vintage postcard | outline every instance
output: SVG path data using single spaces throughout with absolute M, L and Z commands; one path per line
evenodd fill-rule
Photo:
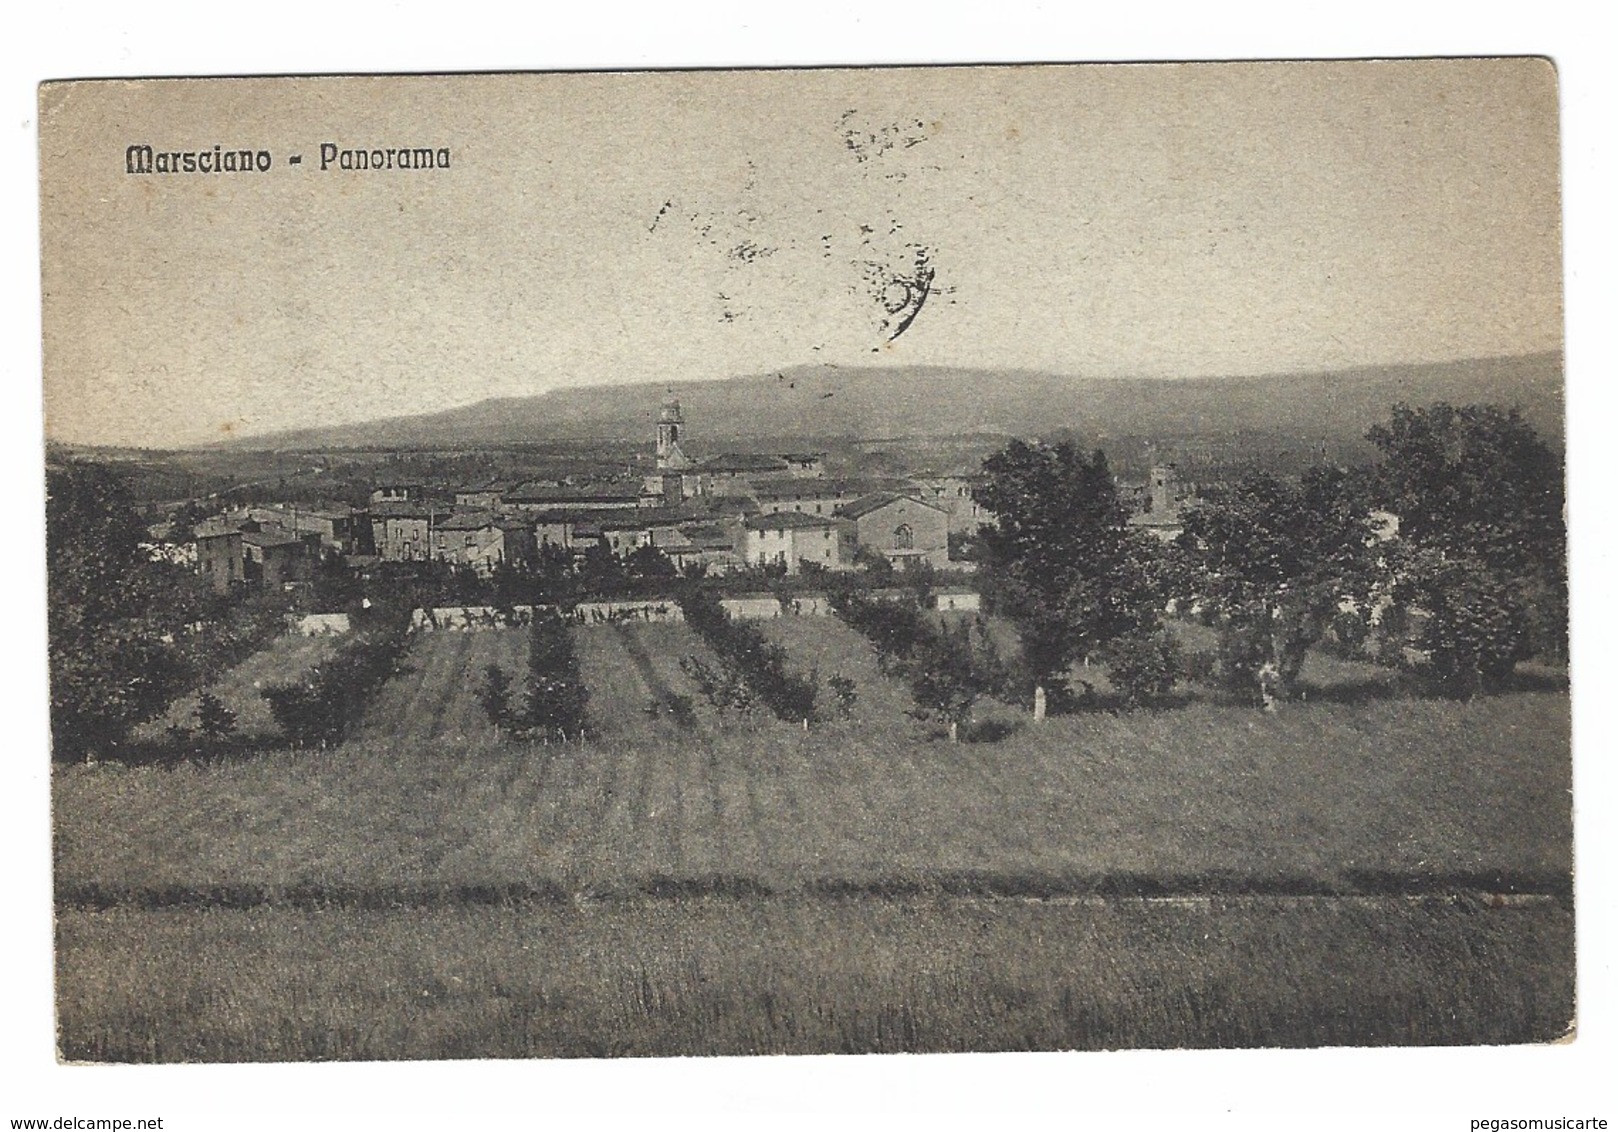
M 213 1062 L 1545 1043 L 1575 1031 L 1557 77 L 1543 58 L 124 80 L 45 83 L 39 97 L 58 1055 L 68 1062 Z

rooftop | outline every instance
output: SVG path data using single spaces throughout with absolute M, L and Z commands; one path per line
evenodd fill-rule
M 842 518 L 857 519 L 900 501 L 911 502 L 935 511 L 943 510 L 935 505 L 912 496 L 891 492 L 878 492 L 840 507 L 837 512 Z
M 721 525 L 701 523 L 687 525 L 679 530 L 697 549 L 710 550 L 728 550 L 732 548 L 734 541 L 731 535 Z
M 638 481 L 632 483 L 608 484 L 562 487 L 544 484 L 526 484 L 505 493 L 503 497 L 507 503 L 550 503 L 559 504 L 574 503 L 639 501 L 643 491 L 642 483 Z
M 812 515 L 799 512 L 786 511 L 773 514 L 756 516 L 748 519 L 745 525 L 750 530 L 777 530 L 834 528 L 840 525 L 836 519 L 825 516 Z
M 812 479 L 797 477 L 788 477 L 754 481 L 752 494 L 760 500 L 853 498 L 880 491 L 893 491 L 900 492 L 913 488 L 907 481 L 887 478 L 879 479 Z
M 647 507 L 612 515 L 602 515 L 597 520 L 602 530 L 646 529 L 653 527 L 673 527 L 698 517 L 692 510 L 682 507 Z
M 496 526 L 500 521 L 499 516 L 486 511 L 464 512 L 452 514 L 437 524 L 439 530 L 474 531 Z
M 440 521 L 448 516 L 449 512 L 441 506 L 430 506 L 424 503 L 409 501 L 389 501 L 371 505 L 370 514 L 372 518 Z
M 247 531 L 241 535 L 244 545 L 257 546 L 261 548 L 296 545 L 302 545 L 302 540 L 298 537 L 280 530 Z
M 749 473 L 784 472 L 790 469 L 787 461 L 778 456 L 754 453 L 728 453 L 715 456 L 699 462 L 698 467 L 702 472 L 723 473 Z

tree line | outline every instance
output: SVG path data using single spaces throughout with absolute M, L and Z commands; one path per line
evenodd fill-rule
M 986 460 L 978 500 L 994 518 L 979 536 L 985 597 L 1020 630 L 1023 665 L 1039 715 L 1047 693 L 1065 695 L 1069 667 L 1084 658 L 1110 664 L 1112 681 L 1126 702 L 1147 702 L 1165 695 L 1184 668 L 1177 643 L 1165 625 L 1167 610 L 1196 616 L 1216 630 L 1219 642 L 1214 674 L 1229 688 L 1255 699 L 1283 700 L 1293 694 L 1309 649 L 1329 640 L 1353 648 L 1380 644 L 1380 659 L 1405 664 L 1445 695 L 1469 696 L 1505 687 L 1518 663 L 1534 655 L 1564 659 L 1568 637 L 1562 461 L 1514 409 L 1439 404 L 1424 409 L 1399 405 L 1366 435 L 1380 458 L 1362 467 L 1314 466 L 1295 478 L 1260 472 L 1208 490 L 1181 512 L 1181 533 L 1168 545 L 1131 526 L 1103 452 L 1017 441 Z
M 807 726 L 818 718 L 819 678 L 815 670 L 800 674 L 787 668 L 785 647 L 769 642 L 755 623 L 732 620 L 713 591 L 693 581 L 682 588 L 678 598 L 685 621 L 715 652 L 718 668 L 695 656 L 682 660 L 682 667 L 714 706 L 747 712 L 756 700 L 782 720 Z
M 396 671 L 408 646 L 409 614 L 408 607 L 371 606 L 353 617 L 352 630 L 331 657 L 316 665 L 296 681 L 266 687 L 261 691 L 281 732 L 293 746 L 325 748 L 338 745 L 355 732 L 372 697 Z
M 121 755 L 131 729 L 160 715 L 177 698 L 253 652 L 284 628 L 284 612 L 273 594 L 217 595 L 190 568 L 150 556 L 143 547 L 147 534 L 126 476 L 100 463 L 74 462 L 48 468 L 46 510 L 49 664 L 53 757 L 64 760 Z

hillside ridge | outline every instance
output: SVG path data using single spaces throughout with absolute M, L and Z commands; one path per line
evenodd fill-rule
M 501 397 L 431 413 L 239 437 L 224 448 L 445 447 L 557 440 L 641 440 L 649 437 L 659 406 L 671 394 L 682 401 L 689 436 L 700 445 L 781 436 L 865 438 L 993 433 L 1028 436 L 1070 429 L 1091 435 L 1224 434 L 1247 431 L 1358 437 L 1394 403 L 1491 402 L 1518 406 L 1543 435 L 1563 433 L 1563 360 L 1559 352 L 1447 362 L 1358 367 L 1324 372 L 1193 378 L 1086 377 L 1035 371 L 936 366 L 878 367 L 798 366 L 717 380 L 570 387 L 533 395 Z

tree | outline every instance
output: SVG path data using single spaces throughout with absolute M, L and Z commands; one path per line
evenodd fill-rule
M 862 545 L 856 548 L 853 560 L 856 565 L 868 574 L 873 584 L 886 584 L 892 581 L 895 571 L 892 562 L 884 555 L 868 546 Z
M 1562 460 L 1515 411 L 1489 405 L 1451 406 L 1443 403 L 1422 409 L 1396 405 L 1388 423 L 1374 426 L 1367 435 L 1383 456 L 1375 472 L 1378 503 L 1398 517 L 1400 541 L 1411 557 L 1398 569 L 1406 593 L 1413 598 L 1425 593 L 1434 632 L 1469 635 L 1460 623 L 1444 625 L 1438 605 L 1464 618 L 1464 611 L 1437 594 L 1443 584 L 1462 584 L 1481 598 L 1487 592 L 1502 611 L 1509 604 L 1531 627 L 1539 652 L 1565 656 L 1567 624 L 1566 541 Z M 1484 669 L 1497 669 L 1522 648 L 1511 633 L 1485 635 L 1498 652 L 1482 661 Z M 1439 566 L 1443 562 L 1462 564 L 1457 574 Z
M 690 665 L 682 664 L 715 706 L 724 706 L 725 700 L 740 708 L 742 698 L 749 706 L 755 697 L 783 721 L 801 722 L 805 729 L 817 718 L 818 674 L 812 667 L 806 674 L 788 670 L 786 648 L 767 640 L 756 625 L 732 620 L 715 594 L 696 583 L 686 583 L 678 598 L 686 624 L 712 648 L 720 663 L 717 670 L 691 657 Z M 740 686 L 746 689 L 745 698 L 731 692 Z
M 625 560 L 625 571 L 629 577 L 639 580 L 669 580 L 678 577 L 678 572 L 664 552 L 651 544 L 647 543 L 631 552 Z
M 836 700 L 836 706 L 839 717 L 845 720 L 851 719 L 858 700 L 858 691 L 856 682 L 851 678 L 839 673 L 829 677 L 827 682 Z
M 1171 692 L 1182 667 L 1182 651 L 1177 637 L 1167 630 L 1157 629 L 1150 632 L 1129 634 L 1114 641 L 1108 650 L 1109 676 L 1112 684 L 1127 705 L 1132 707 L 1163 699 Z
M 207 512 L 200 502 L 189 499 L 174 511 L 165 537 L 168 542 L 179 544 L 193 541 L 196 526 L 207 518 Z
M 909 681 L 913 697 L 921 709 L 920 716 L 935 713 L 946 720 L 950 742 L 958 741 L 959 725 L 969 720 L 977 699 L 990 690 L 992 668 L 988 664 L 981 663 L 967 624 L 963 622 L 954 630 L 946 628 L 924 635 L 918 642 L 908 662 Z
M 1405 558 L 1394 592 L 1395 599 L 1423 612 L 1419 641 L 1427 656 L 1427 671 L 1441 693 L 1467 698 L 1502 687 L 1513 673 L 1516 663 L 1531 656 L 1527 612 L 1511 582 L 1474 556 L 1449 556 L 1429 549 L 1414 551 Z
M 267 686 L 260 691 L 282 733 L 293 746 L 324 748 L 341 744 L 360 723 L 371 696 L 397 671 L 398 663 L 408 646 L 408 607 L 375 602 L 364 618 L 357 620 L 335 653 L 312 668 L 295 682 Z
M 1383 457 L 1375 472 L 1378 502 L 1398 517 L 1401 538 L 1411 543 L 1478 558 L 1492 569 L 1518 575 L 1541 570 L 1564 572 L 1566 540 L 1562 462 L 1517 412 L 1490 405 L 1453 406 L 1441 403 L 1421 409 L 1395 405 L 1389 423 L 1373 426 L 1366 435 Z
M 116 749 L 133 726 L 157 716 L 184 685 L 185 665 L 171 642 L 175 620 L 153 602 L 159 587 L 158 569 L 139 548 L 146 534 L 125 479 L 104 465 L 75 463 L 48 471 L 46 516 L 49 648 L 52 728 L 58 758 L 90 757 Z
M 478 701 L 490 723 L 498 730 L 504 730 L 512 724 L 511 694 L 512 682 L 510 675 L 499 665 L 491 663 L 485 669 L 483 681 L 477 691 Z
M 595 596 L 610 597 L 626 593 L 629 588 L 629 577 L 624 564 L 605 544 L 598 541 L 588 545 L 584 553 L 576 562 L 577 585 L 579 592 Z
M 1228 685 L 1257 694 L 1260 674 L 1272 668 L 1276 695 L 1287 698 L 1311 646 L 1321 638 L 1348 598 L 1362 605 L 1367 599 L 1373 569 L 1372 526 L 1362 480 L 1340 469 L 1316 466 L 1295 483 L 1267 473 L 1251 474 L 1232 486 L 1214 492 L 1186 511 L 1178 548 L 1193 567 L 1201 601 L 1214 609 L 1221 634 L 1221 669 Z
M 213 742 L 219 742 L 230 737 L 235 733 L 237 718 L 236 713 L 230 709 L 215 695 L 209 691 L 203 691 L 199 697 L 197 710 L 198 728 L 204 737 Z
M 687 656 L 679 661 L 681 670 L 694 682 L 705 699 L 720 715 L 722 722 L 732 712 L 744 717 L 752 714 L 757 699 L 744 676 L 736 666 L 727 662 L 721 657 L 717 663 L 710 664 L 696 656 Z
M 1157 603 L 1148 566 L 1152 551 L 1131 533 L 1103 452 L 1086 456 L 1069 443 L 1051 446 L 1015 441 L 983 462 L 987 481 L 977 492 L 978 501 L 995 517 L 980 533 L 982 573 L 991 602 L 1015 622 L 1021 634 L 1024 665 L 1035 687 L 1036 716 L 1047 684 L 1060 683 L 1072 661 L 1099 652 L 1109 641 L 1155 624 Z
M 524 707 L 524 722 L 529 729 L 547 740 L 553 737 L 583 739 L 589 694 L 582 680 L 569 623 L 558 610 L 536 611 L 530 630 L 529 678 Z

